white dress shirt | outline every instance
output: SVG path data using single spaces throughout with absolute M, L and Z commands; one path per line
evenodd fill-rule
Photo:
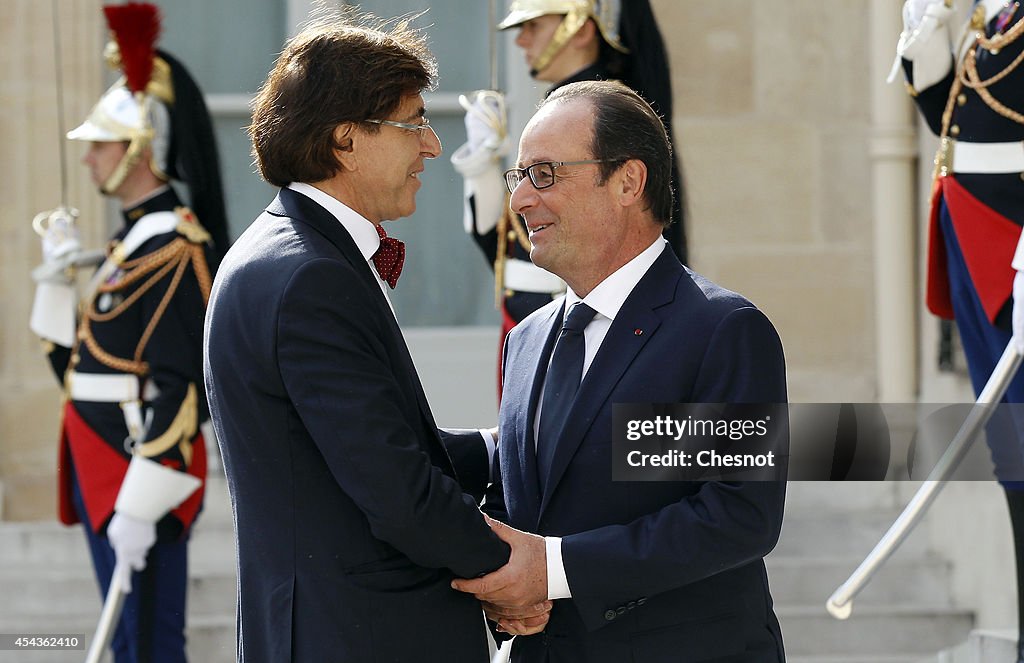
M 584 379 L 611 325 L 626 299 L 661 254 L 667 242 L 660 236 L 646 249 L 601 282 L 582 300 L 570 287 L 566 292 L 563 319 L 574 304 L 582 301 L 596 311 L 596 315 L 584 330 L 585 345 L 583 371 Z M 548 587 L 548 599 L 572 598 L 567 579 L 561 553 L 561 537 L 545 537 Z M 538 410 L 533 424 L 535 441 L 538 433 L 541 407 L 538 403 Z M 543 389 L 539 397 L 543 403 Z

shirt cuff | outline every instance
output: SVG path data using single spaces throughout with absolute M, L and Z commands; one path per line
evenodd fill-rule
M 489 481 L 493 479 L 493 462 L 496 445 L 493 437 L 489 429 L 477 429 L 483 439 L 487 453 L 487 465 L 489 473 Z
M 568 583 L 561 553 L 561 537 L 545 537 L 548 592 L 548 600 L 571 598 L 571 593 Z

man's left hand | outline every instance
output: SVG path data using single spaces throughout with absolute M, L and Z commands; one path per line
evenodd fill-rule
M 546 545 L 543 537 L 518 530 L 485 516 L 488 524 L 497 535 L 512 547 L 509 562 L 499 569 L 482 577 L 473 579 L 457 579 L 452 582 L 453 589 L 474 594 L 480 601 L 502 607 L 523 608 L 540 604 L 547 599 Z
M 501 606 L 486 602 L 482 603 L 483 610 L 487 618 L 496 623 L 496 630 L 513 635 L 532 635 L 543 631 L 547 624 L 553 604 L 550 600 L 539 604 L 525 608 L 512 608 Z

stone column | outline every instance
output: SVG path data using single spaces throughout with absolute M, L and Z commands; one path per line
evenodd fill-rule
M 0 69 L 5 73 L 0 80 L 0 140 L 6 155 L 0 162 L 0 179 L 3 183 L 4 209 L 0 217 L 0 290 L 5 312 L 0 317 L 0 433 L 0 518 L 18 520 L 55 518 L 55 475 L 61 390 L 27 324 L 35 290 L 29 272 L 40 260 L 39 238 L 31 229 L 34 214 L 60 204 L 60 143 L 67 144 L 67 204 L 80 210 L 83 245 L 98 248 L 108 235 L 108 213 L 79 161 L 86 150 L 82 144 L 65 141 L 59 134 L 54 41 L 54 10 L 58 14 L 64 98 L 64 131 L 81 121 L 104 89 L 102 56 L 105 28 L 99 0 L 4 0 L 4 20 L 0 25 Z
M 915 168 L 916 148 L 913 120 L 913 107 L 901 84 L 884 82 L 892 62 L 896 39 L 901 29 L 900 5 L 889 0 L 872 0 L 870 8 L 870 65 L 871 111 L 870 150 L 873 189 L 874 287 L 876 305 L 875 330 L 877 351 L 876 358 L 878 389 L 877 400 L 884 402 L 913 402 L 916 397 L 916 315 L 917 308 L 915 233 Z

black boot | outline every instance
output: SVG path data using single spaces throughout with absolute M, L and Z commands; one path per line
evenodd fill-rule
M 1017 663 L 1024 663 L 1024 491 L 1005 490 L 1012 528 L 1016 565 L 1018 612 L 1018 648 Z

